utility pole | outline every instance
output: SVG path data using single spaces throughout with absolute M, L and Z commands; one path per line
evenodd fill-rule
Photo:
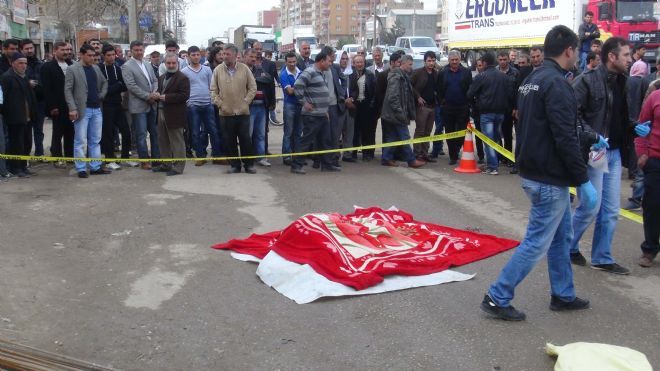
M 372 49 L 378 44 L 377 19 L 377 10 L 376 8 L 379 1 L 375 0 L 373 2 L 373 28 Z
M 165 0 L 157 0 L 157 12 L 156 10 L 157 18 L 157 28 L 156 33 L 157 31 L 156 42 L 157 44 L 161 44 L 164 43 L 163 38 L 163 26 L 164 28 L 163 21 L 164 20 L 163 13 L 164 15 L 163 2 Z
M 128 17 L 129 39 L 130 42 L 138 40 L 138 23 L 137 4 L 137 0 L 128 0 Z

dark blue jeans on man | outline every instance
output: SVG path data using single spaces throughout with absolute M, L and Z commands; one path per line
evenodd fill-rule
M 299 144 L 302 134 L 302 116 L 301 114 L 302 106 L 298 104 L 293 104 L 285 103 L 283 112 L 284 116 L 282 151 L 283 154 L 288 154 L 292 153 L 294 148 Z
M 212 149 L 212 157 L 220 157 L 222 153 L 222 145 L 219 127 L 216 121 L 215 112 L 212 104 L 207 105 L 189 105 L 187 108 L 188 124 L 191 135 L 192 148 L 195 152 L 196 157 L 202 159 L 207 157 L 207 148 L 209 141 L 209 136 Z
M 149 158 L 156 159 L 160 158 L 160 154 L 158 145 L 157 122 L 156 110 L 152 107 L 148 112 L 132 114 L 132 124 L 133 124 L 136 137 L 136 143 L 139 159 L 147 159 Z M 148 132 L 151 149 L 151 157 L 149 154 L 149 149 L 146 140 Z
M 35 147 L 34 156 L 44 156 L 44 147 L 43 143 L 44 139 L 43 125 L 44 127 L 46 105 L 45 102 L 38 102 L 37 116 L 33 123 L 33 131 L 34 149 Z
M 482 113 L 480 120 L 482 130 L 485 135 L 496 143 L 499 143 L 501 136 L 501 126 L 504 120 L 504 114 L 488 113 Z M 493 147 L 487 145 L 485 149 L 486 155 L 487 170 L 498 170 L 499 162 L 497 153 Z
M 387 122 L 383 124 L 383 128 L 385 136 L 383 139 L 383 143 L 387 143 L 399 141 L 410 140 L 410 136 L 409 127 L 404 124 L 400 124 Z M 402 153 L 404 161 L 410 164 L 415 161 L 416 157 L 410 145 L 401 145 L 403 146 L 391 147 L 384 147 L 382 154 L 382 162 L 394 161 L 395 152 L 400 149 Z
M 501 307 L 508 307 L 514 296 L 515 287 L 529 274 L 532 268 L 546 255 L 552 295 L 566 302 L 571 302 L 576 298 L 573 282 L 573 275 L 569 253 L 573 230 L 571 222 L 571 209 L 568 187 L 559 187 L 522 178 L 522 187 L 532 204 L 526 233 L 524 238 L 509 261 L 502 270 L 497 280 L 489 287 L 488 294 L 495 304 Z
M 316 143 L 318 150 L 326 150 L 332 148 L 332 131 L 328 116 L 320 116 L 302 115 L 303 128 L 302 133 L 302 137 L 298 146 L 294 147 L 294 152 L 299 153 L 312 151 Z M 322 168 L 333 166 L 333 154 L 324 154 L 319 156 Z M 292 168 L 299 169 L 304 166 L 305 160 L 304 156 L 295 156 L 292 163 Z
M 442 118 L 442 108 L 438 105 L 435 109 L 435 126 L 434 135 L 439 135 L 443 133 L 444 129 L 444 124 Z M 437 158 L 442 152 L 444 155 L 443 146 L 443 141 L 442 140 L 438 141 L 434 141 L 433 144 L 431 156 L 433 158 Z

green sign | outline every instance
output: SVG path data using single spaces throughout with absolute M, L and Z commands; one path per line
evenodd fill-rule
M 18 38 L 22 39 L 24 38 L 28 38 L 27 28 L 26 25 L 16 23 L 12 21 L 10 23 L 11 34 L 13 38 Z

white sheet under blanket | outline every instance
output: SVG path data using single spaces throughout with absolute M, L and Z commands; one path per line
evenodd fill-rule
M 315 271 L 307 264 L 303 265 L 286 260 L 272 250 L 262 261 L 249 255 L 234 253 L 230 254 L 237 260 L 259 263 L 257 274 L 263 282 L 288 298 L 299 304 L 305 304 L 310 303 L 322 297 L 331 297 L 376 294 L 391 291 L 469 280 L 475 276 L 454 271 L 448 270 L 428 275 L 418 276 L 388 276 L 382 283 L 364 290 L 358 291 L 348 286 L 329 280 Z

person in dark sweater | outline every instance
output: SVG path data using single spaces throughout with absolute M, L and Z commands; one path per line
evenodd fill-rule
M 11 56 L 15 53 L 19 51 L 20 40 L 14 39 L 6 39 L 2 44 L 2 54 L 0 57 L 0 75 L 4 74 L 12 68 Z
M 44 156 L 44 148 L 43 144 L 44 136 L 43 128 L 45 117 L 45 96 L 42 84 L 41 83 L 41 70 L 43 63 L 36 56 L 34 42 L 29 39 L 22 39 L 20 46 L 20 50 L 23 55 L 25 55 L 28 61 L 28 67 L 26 73 L 29 82 L 35 93 L 37 101 L 37 116 L 33 121 L 33 130 L 34 152 L 35 156 Z
M 102 54 L 103 62 L 99 65 L 101 72 L 108 82 L 108 90 L 102 106 L 103 122 L 101 145 L 101 149 L 106 158 L 110 159 L 115 158 L 114 145 L 114 138 L 115 128 L 118 128 L 122 137 L 122 158 L 126 159 L 130 157 L 130 141 L 131 135 L 129 126 L 125 117 L 122 105 L 122 92 L 127 91 L 122 75 L 121 69 L 116 63 L 116 52 L 114 47 L 110 45 L 105 45 L 102 50 Z M 111 170 L 117 170 L 121 167 L 113 162 L 107 165 Z

